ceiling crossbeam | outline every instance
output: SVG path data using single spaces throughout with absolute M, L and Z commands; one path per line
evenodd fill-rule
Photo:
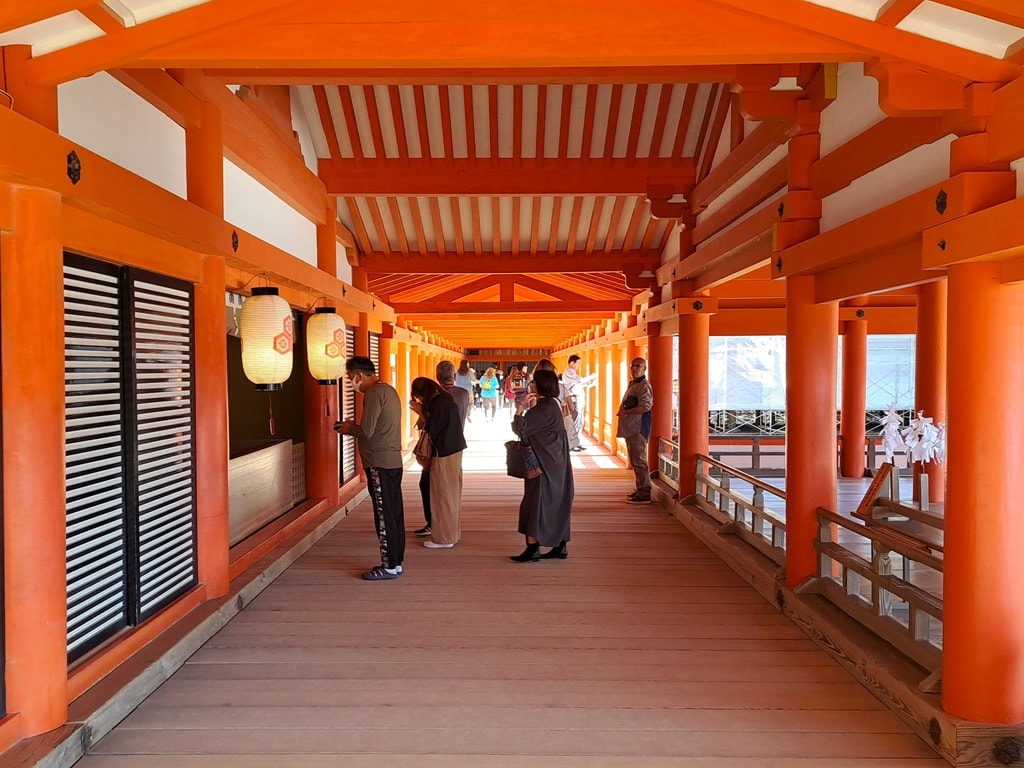
M 428 159 L 389 160 L 370 162 L 351 159 L 320 160 L 318 169 L 329 194 L 346 196 L 373 195 L 484 195 L 507 196 L 530 195 L 646 195 L 651 183 L 670 188 L 683 195 L 692 187 L 695 180 L 695 169 L 692 160 L 664 159 L 574 159 L 542 160 L 503 158 L 451 159 L 442 164 Z

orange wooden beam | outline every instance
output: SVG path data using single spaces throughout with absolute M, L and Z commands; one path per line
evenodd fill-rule
M 875 17 L 875 21 L 890 26 L 894 27 L 920 6 L 923 0 L 888 0 L 877 13 Z
M 204 3 L 159 18 L 35 58 L 27 67 L 29 83 L 54 85 L 128 64 L 142 55 L 169 43 L 179 44 L 197 35 L 204 35 L 214 29 L 224 26 L 235 27 L 240 20 L 249 19 L 297 4 L 301 0 L 247 0 L 243 3 L 232 0 L 208 0 Z
M 728 64 L 686 65 L 648 65 L 626 69 L 601 66 L 553 67 L 497 67 L 485 64 L 473 70 L 450 67 L 437 67 L 427 72 L 420 68 L 384 66 L 368 70 L 349 67 L 294 67 L 282 66 L 251 68 L 213 66 L 204 70 L 206 76 L 225 84 L 236 84 L 243 81 L 255 85 L 426 85 L 522 85 L 526 83 L 544 86 L 570 83 L 582 85 L 692 83 L 729 82 L 735 77 L 736 66 Z M 179 66 L 196 66 L 195 62 L 171 61 L 158 62 L 154 53 L 145 60 L 133 62 L 133 66 L 156 68 Z
M 693 242 L 696 244 L 707 240 L 760 203 L 786 186 L 788 174 L 788 163 L 786 159 L 782 159 L 738 193 L 728 202 L 708 213 L 698 216 L 696 225 L 693 230 Z
M 122 84 L 134 92 L 182 127 L 197 127 L 202 125 L 202 113 L 199 99 L 166 72 L 160 70 L 116 69 L 109 73 Z
M 537 301 L 458 302 L 450 303 L 429 301 L 412 303 L 396 302 L 393 308 L 398 314 L 458 315 L 463 317 L 476 314 L 487 315 L 489 322 L 493 313 L 514 312 L 521 316 L 536 313 L 552 314 L 601 313 L 607 315 L 617 312 L 629 312 L 632 308 L 630 299 L 623 300 Z
M 374 311 L 372 297 L 354 289 L 301 260 L 237 228 L 200 208 L 83 148 L 15 113 L 0 109 L 0 133 L 5 139 L 0 145 L 0 176 L 17 184 L 25 184 L 53 190 L 61 194 L 65 207 L 71 206 L 106 220 L 106 232 L 137 230 L 137 235 L 128 239 L 130 243 L 144 243 L 143 233 L 200 253 L 215 254 L 225 258 L 228 264 L 255 273 L 265 273 L 276 282 L 318 295 L 337 297 L 345 293 L 348 303 L 363 306 L 367 312 Z M 104 235 L 94 228 L 100 225 L 70 213 L 71 238 L 81 238 L 103 252 L 123 253 L 126 263 L 132 263 L 127 253 L 127 245 L 103 244 Z M 79 155 L 82 170 L 79 182 L 74 185 L 66 174 L 66 158 L 70 148 Z M 174 265 L 175 248 L 167 246 L 164 267 L 171 274 L 179 273 L 183 267 Z M 374 313 L 382 317 L 390 316 L 389 308 L 378 305 Z M 232 243 L 232 234 L 239 236 L 237 249 Z
M 774 254 L 771 233 L 764 233 L 731 252 L 727 257 L 719 260 L 689 281 L 692 291 L 711 289 L 768 266 Z
M 629 267 L 656 269 L 660 261 L 660 251 L 656 249 L 637 249 L 626 251 L 589 253 L 584 251 L 547 253 L 532 255 L 488 252 L 474 255 L 472 259 L 458 258 L 454 254 L 418 253 L 407 256 L 385 254 L 381 251 L 372 251 L 361 256 L 361 262 L 368 273 L 429 274 L 433 273 L 470 274 L 485 272 L 504 274 L 529 273 L 596 272 L 617 272 Z
M 775 264 L 774 277 L 818 273 L 855 260 L 859 255 L 873 252 L 917 237 L 921 231 L 1013 198 L 1015 194 L 1016 178 L 1012 172 L 982 172 L 961 174 L 827 232 L 782 251 Z M 924 263 L 925 268 L 942 265 Z
M 762 207 L 739 223 L 725 230 L 703 244 L 701 248 L 680 258 L 677 262 L 664 265 L 658 269 L 659 282 L 668 282 L 672 280 L 689 280 L 698 277 L 703 271 L 741 247 L 769 233 L 776 222 L 780 220 L 779 208 L 784 202 L 773 202 Z
M 169 45 L 150 56 L 151 63 L 163 66 L 195 66 L 220 59 L 232 67 L 305 65 L 310 68 L 361 71 L 389 68 L 421 70 L 422 83 L 432 79 L 432 69 L 517 68 L 546 69 L 556 62 L 559 69 L 601 66 L 622 72 L 652 63 L 713 65 L 729 59 L 726 52 L 735 51 L 733 61 L 751 63 L 789 61 L 849 61 L 851 46 L 770 18 L 745 15 L 707 3 L 659 3 L 641 15 L 623 4 L 528 0 L 512 7 L 461 0 L 439 4 L 426 15 L 418 0 L 406 0 L 354 6 L 309 1 L 294 11 L 178 45 Z
M 715 314 L 718 310 L 718 300 L 711 297 L 704 296 L 692 297 L 679 298 L 648 308 L 644 313 L 644 319 L 648 322 L 659 322 L 682 315 L 703 314 Z
M 947 267 L 954 264 L 971 261 L 1016 259 L 1024 254 L 1024 230 L 1020 227 L 1024 217 L 1024 198 L 1016 198 L 972 213 L 956 220 L 934 226 L 922 232 L 923 250 L 922 264 L 927 268 Z
M 855 262 L 848 263 L 816 275 L 815 295 L 818 302 L 842 300 L 914 286 L 944 278 L 946 273 L 942 270 L 929 270 L 921 268 L 921 255 L 920 242 L 914 241 L 867 255 L 859 256 Z
M 197 98 L 208 101 L 218 108 L 222 117 L 225 155 L 313 223 L 322 225 L 325 221 L 326 191 L 322 181 L 307 168 L 302 158 L 283 142 L 275 129 L 258 116 L 227 88 L 206 78 L 199 72 L 176 72 L 171 75 Z
M 796 129 L 792 122 L 772 120 L 761 123 L 744 141 L 714 168 L 690 193 L 689 199 L 692 210 L 698 211 L 706 207 L 714 200 L 796 133 Z
M 652 178 L 660 184 L 670 183 L 681 193 L 693 185 L 695 175 L 694 164 L 658 158 L 592 160 L 588 158 L 561 160 L 557 167 L 543 160 L 503 158 L 479 159 L 454 159 L 441 168 L 429 159 L 412 159 L 371 162 L 348 159 L 319 161 L 318 171 L 330 195 L 358 195 L 602 195 L 646 194 Z
M 806 30 L 814 30 L 816 34 L 845 45 L 850 45 L 873 57 L 903 61 L 920 66 L 926 70 L 974 82 L 1008 82 L 1020 76 L 1022 71 L 1020 66 L 854 16 L 800 0 L 773 0 L 771 4 L 758 0 L 701 0 L 707 4 L 743 12 L 753 17 L 760 17 L 778 21 Z M 822 56 L 819 61 L 839 61 Z
M 963 108 L 965 101 L 965 87 L 967 83 L 962 79 L 955 79 L 920 70 L 919 66 L 903 61 L 882 61 L 874 60 L 865 64 L 864 72 L 878 81 L 879 105 L 886 114 L 897 117 L 918 116 L 939 116 Z
M 7 93 L 0 96 L 0 104 L 21 114 L 57 132 L 59 127 L 58 104 L 58 92 L 56 86 L 39 86 L 29 85 L 26 81 L 25 67 L 31 59 L 31 47 L 27 45 L 0 46 L 0 88 Z
M 824 198 L 845 187 L 853 181 L 920 146 L 934 142 L 948 133 L 940 117 L 910 117 L 906 118 L 887 118 L 868 128 L 815 162 L 810 169 L 811 186 L 817 197 Z
M 1019 79 L 995 91 L 992 97 L 992 111 L 987 123 L 987 129 L 990 135 L 990 161 L 1012 161 L 1024 156 L 1024 132 L 1019 129 L 1024 123 L 1024 79 Z
M 731 309 L 722 311 L 710 317 L 710 334 L 714 336 L 726 336 L 767 335 L 784 336 L 786 332 L 786 310 L 782 308 L 760 308 L 756 309 Z

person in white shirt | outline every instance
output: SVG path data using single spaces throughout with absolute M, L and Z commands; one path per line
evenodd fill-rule
M 586 400 L 586 389 L 596 384 L 596 375 L 582 377 L 578 369 L 580 358 L 574 354 L 569 357 L 567 367 L 560 378 L 569 395 L 566 406 L 573 423 L 574 434 L 570 436 L 571 451 L 585 451 L 580 438 L 584 419 L 584 408 Z

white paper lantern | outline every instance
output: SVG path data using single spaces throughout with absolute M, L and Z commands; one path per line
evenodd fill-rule
M 257 390 L 279 390 L 291 373 L 293 361 L 294 331 L 291 310 L 287 302 L 278 295 L 278 289 L 271 287 L 258 287 L 253 289 L 252 295 L 243 302 L 239 314 L 243 369 L 247 378 L 255 384 Z
M 308 367 L 311 375 L 322 385 L 336 384 L 344 371 L 346 359 L 345 323 L 333 307 L 318 307 L 306 323 L 306 347 Z

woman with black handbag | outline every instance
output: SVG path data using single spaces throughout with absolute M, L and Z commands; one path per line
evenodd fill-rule
M 510 557 L 515 562 L 532 562 L 552 558 L 565 559 L 569 555 L 566 544 L 570 537 L 570 515 L 574 497 L 574 483 L 567 436 L 558 399 L 559 384 L 556 372 L 538 367 L 533 376 L 534 391 L 521 398 L 517 405 L 512 427 L 521 440 L 531 446 L 539 466 L 539 473 L 528 472 L 524 484 L 524 495 L 520 505 L 518 530 L 526 537 L 526 548 L 520 555 Z M 542 545 L 552 548 L 542 555 L 539 551 Z

